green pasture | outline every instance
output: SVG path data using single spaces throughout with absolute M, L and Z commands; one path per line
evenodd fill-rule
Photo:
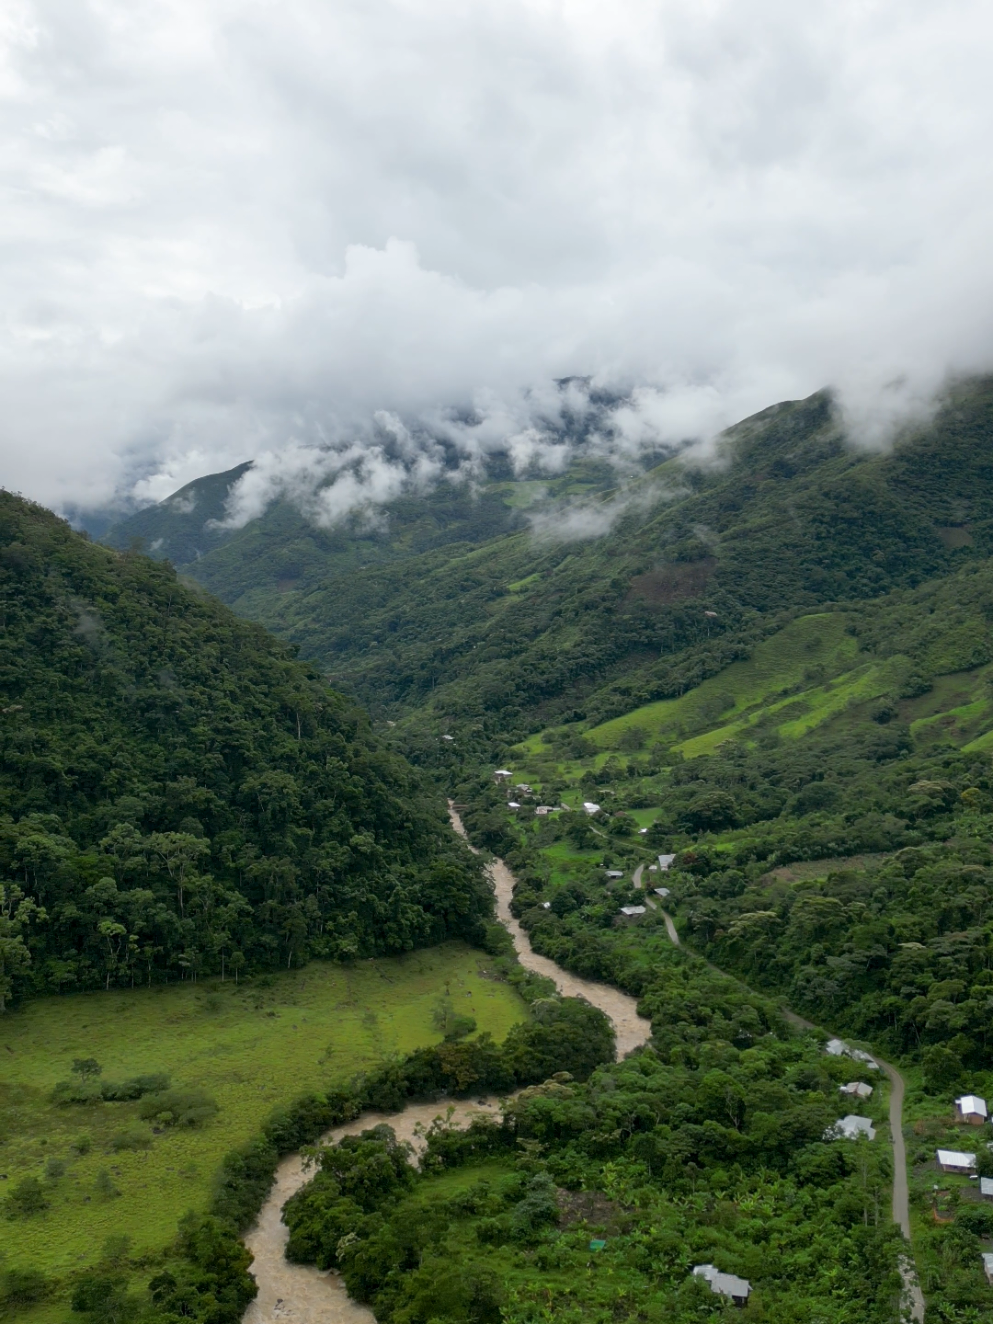
M 50 1206 L 44 1213 L 0 1222 L 0 1266 L 33 1266 L 58 1275 L 96 1261 L 108 1236 L 128 1234 L 134 1256 L 153 1252 L 168 1244 L 185 1210 L 206 1207 L 213 1174 L 225 1152 L 251 1138 L 271 1109 L 311 1088 L 342 1081 L 388 1056 L 440 1040 L 431 1015 L 445 992 L 499 1041 L 521 1016 L 524 1005 L 507 985 L 487 976 L 488 956 L 458 942 L 436 948 L 344 966 L 313 963 L 304 969 L 242 983 L 211 981 L 36 1000 L 0 1018 L 0 1200 L 26 1175 L 42 1179 Z M 168 1072 L 175 1087 L 203 1087 L 220 1105 L 217 1116 L 201 1128 L 152 1130 L 138 1118 L 139 1102 L 56 1106 L 50 1099 L 53 1085 L 70 1077 L 73 1058 L 97 1058 L 105 1079 L 118 1080 L 153 1072 Z M 130 1132 L 148 1148 L 115 1148 L 115 1138 Z M 46 1165 L 53 1159 L 67 1165 L 63 1177 L 46 1176 Z
M 617 748 L 624 733 L 632 727 L 642 728 L 649 742 L 683 739 L 692 731 L 712 727 L 718 719 L 738 716 L 805 682 L 816 683 L 850 666 L 857 653 L 857 641 L 845 633 L 846 618 L 839 613 L 821 613 L 801 617 L 757 646 L 749 660 L 734 663 L 680 697 L 651 703 L 590 730 L 587 737 L 603 748 Z

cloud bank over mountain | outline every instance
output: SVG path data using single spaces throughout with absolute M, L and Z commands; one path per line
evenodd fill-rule
M 562 405 L 554 380 L 578 375 L 627 397 L 612 412 L 603 443 L 618 461 L 644 447 L 702 437 L 771 402 L 835 384 L 854 435 L 881 445 L 895 420 L 923 407 L 947 374 L 987 368 L 993 360 L 993 269 L 987 252 L 993 205 L 987 146 L 993 127 L 993 16 L 973 0 L 790 4 L 783 0 L 556 0 L 344 0 L 332 6 L 306 0 L 11 0 L 0 19 L 2 305 L 0 332 L 0 483 L 54 505 L 158 500 L 197 475 L 256 457 L 230 518 L 241 519 L 276 490 L 290 490 L 322 520 L 353 503 L 441 477 L 445 446 L 454 447 L 467 474 L 496 445 L 548 469 L 565 458 L 547 422 Z

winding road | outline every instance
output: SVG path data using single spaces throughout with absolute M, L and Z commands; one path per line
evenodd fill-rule
M 313 1175 L 298 1153 L 280 1162 L 270 1194 L 245 1242 L 255 1258 L 252 1269 L 260 1290 L 244 1315 L 244 1324 L 376 1324 L 372 1311 L 350 1299 L 338 1274 L 287 1262 L 284 1254 L 289 1232 L 280 1218 L 284 1204 Z M 652 1024 L 637 1013 L 636 1000 L 613 987 L 577 977 L 536 952 L 510 910 L 515 879 L 501 859 L 487 866 L 495 891 L 498 917 L 511 934 L 521 965 L 553 980 L 561 995 L 582 997 L 603 1011 L 614 1024 L 619 1058 L 648 1041 Z M 424 1133 L 438 1117 L 456 1125 L 466 1125 L 477 1115 L 499 1112 L 500 1099 L 489 1098 L 442 1107 L 437 1104 L 410 1104 L 399 1114 L 366 1113 L 346 1126 L 336 1128 L 321 1138 L 327 1144 L 385 1122 L 418 1153 L 423 1149 Z M 902 1126 L 904 1081 L 893 1065 L 879 1061 L 891 1084 L 890 1117 L 894 1157 L 893 1218 L 909 1242 L 910 1229 L 906 1158 Z M 914 1324 L 924 1320 L 925 1307 L 909 1247 L 900 1265 L 904 1284 L 904 1303 Z M 678 947 L 681 941 L 672 918 L 665 909 L 660 909 L 670 941 Z M 453 828 L 466 840 L 465 829 L 455 809 L 449 808 Z M 803 1028 L 816 1028 L 785 1008 L 786 1019 Z M 634 886 L 641 889 L 644 864 L 631 875 Z M 655 910 L 659 906 L 646 896 L 646 901 Z

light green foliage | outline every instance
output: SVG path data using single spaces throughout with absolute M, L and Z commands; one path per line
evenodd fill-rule
M 105 1238 L 127 1228 L 139 1254 L 160 1249 L 173 1238 L 178 1219 L 189 1207 L 205 1209 L 213 1176 L 223 1154 L 253 1137 L 274 1106 L 328 1082 L 343 1082 L 389 1055 L 441 1040 L 432 1016 L 446 983 L 459 1007 L 469 1008 L 480 1029 L 501 1041 L 523 1012 L 523 1004 L 508 985 L 484 976 L 490 957 L 452 943 L 423 953 L 360 963 L 349 969 L 313 963 L 304 970 L 250 982 L 131 990 L 31 1001 L 0 1024 L 0 1056 L 4 1062 L 0 1090 L 0 1170 L 10 1173 L 8 1187 L 27 1177 L 42 1177 L 49 1155 L 66 1164 L 66 1174 L 56 1183 L 41 1181 L 46 1212 L 2 1224 L 6 1264 L 62 1273 L 88 1263 Z M 97 1082 L 168 1072 L 180 1097 L 205 1093 L 216 1101 L 218 1113 L 196 1125 L 163 1125 L 154 1113 L 144 1122 L 139 1115 L 148 1107 L 160 1112 L 173 1095 L 155 1092 L 126 1102 L 51 1103 L 52 1087 L 70 1071 L 73 1059 L 94 1058 L 103 1068 Z M 102 1195 L 95 1184 L 101 1170 L 120 1195 Z M 206 1006 L 212 996 L 220 1003 L 215 1011 Z

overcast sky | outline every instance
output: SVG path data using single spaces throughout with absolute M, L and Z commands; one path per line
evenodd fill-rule
M 269 472 L 327 442 L 365 446 L 377 427 L 417 438 L 419 426 L 536 439 L 552 379 L 577 373 L 639 392 L 617 426 L 629 442 L 703 435 L 767 404 L 833 383 L 843 392 L 856 433 L 872 442 L 890 415 L 925 399 L 946 374 L 993 364 L 993 11 L 974 0 L 588 0 L 6 0 L 0 10 L 0 281 L 0 483 L 54 506 L 161 497 L 195 476 L 265 453 Z

